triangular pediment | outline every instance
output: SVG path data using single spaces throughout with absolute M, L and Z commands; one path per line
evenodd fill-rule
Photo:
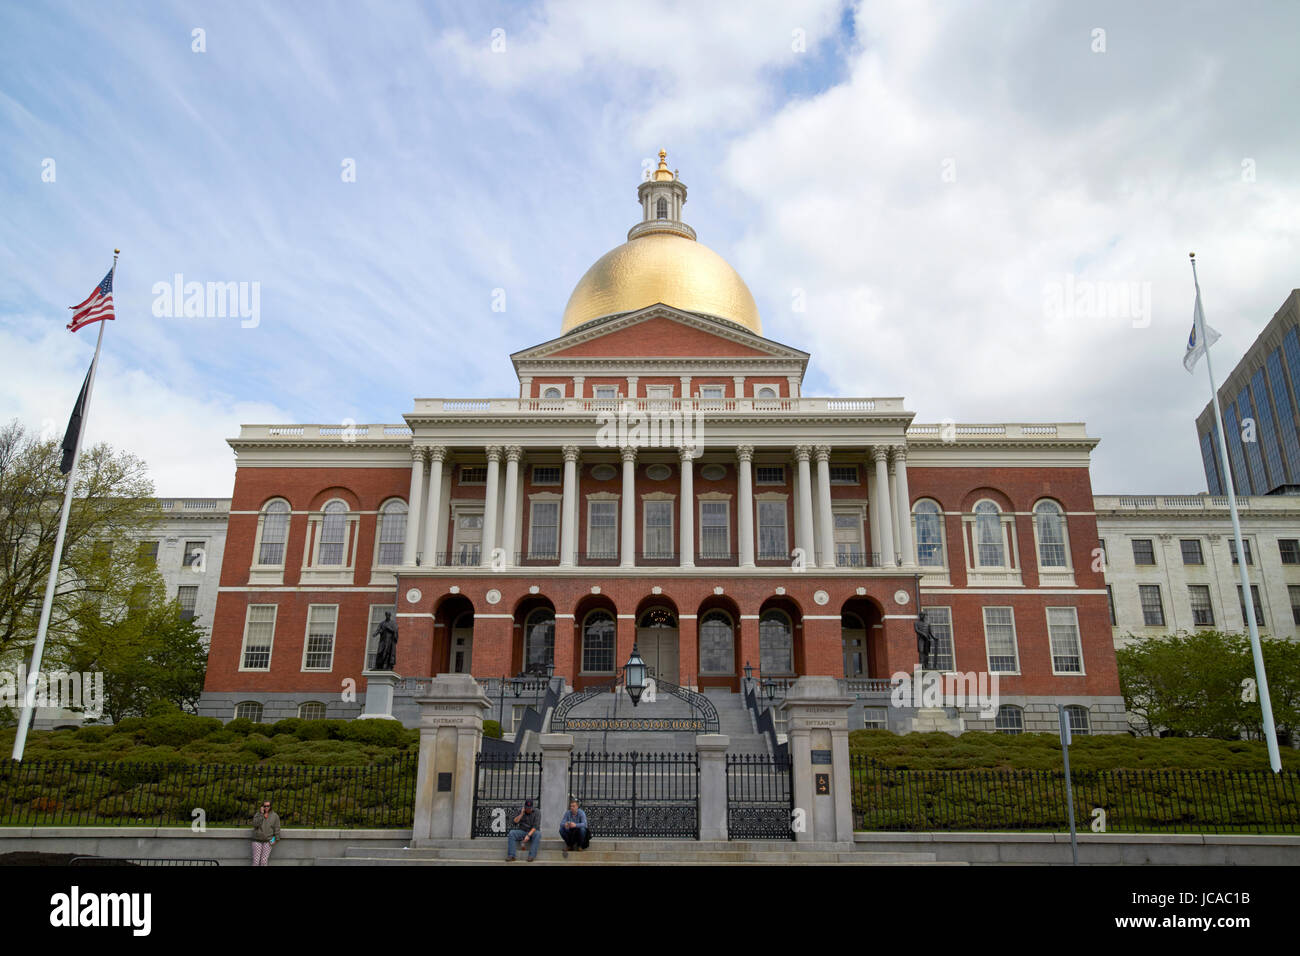
M 781 359 L 804 364 L 809 354 L 755 334 L 742 326 L 707 315 L 682 311 L 663 304 L 589 323 L 567 334 L 513 354 L 511 358 L 515 364 L 547 359 L 615 360 L 620 359 Z

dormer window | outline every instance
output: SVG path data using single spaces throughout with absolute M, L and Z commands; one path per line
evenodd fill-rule
M 658 219 L 663 220 L 668 218 L 668 206 L 666 198 L 658 198 L 656 205 L 656 214 Z

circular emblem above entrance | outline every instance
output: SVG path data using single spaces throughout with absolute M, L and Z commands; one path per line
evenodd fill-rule
M 494 605 L 498 604 L 501 600 L 502 596 L 500 591 L 494 588 L 487 591 L 485 595 L 485 599 L 489 604 Z
M 893 596 L 895 603 L 901 606 L 904 606 L 908 604 L 910 600 L 910 595 L 904 590 L 900 589 L 895 592 Z
M 816 604 L 824 606 L 829 603 L 830 597 L 827 591 L 819 589 L 813 594 L 813 599 Z
M 411 588 L 406 592 L 405 597 L 408 603 L 415 604 L 420 602 L 422 598 L 422 592 L 416 588 Z

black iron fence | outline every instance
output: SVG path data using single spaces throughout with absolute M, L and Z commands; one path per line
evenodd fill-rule
M 728 838 L 734 840 L 773 839 L 795 839 L 792 775 L 792 763 L 785 755 L 749 754 L 728 754 L 726 758 L 727 813 Z
M 32 761 L 0 763 L 0 825 L 135 826 L 189 826 L 200 820 L 207 826 L 246 826 L 263 799 L 269 797 L 284 826 L 312 828 L 407 828 L 412 827 L 417 755 L 409 752 L 385 764 L 351 767 L 260 765 L 202 765 L 126 762 Z
M 607 837 L 699 838 L 698 799 L 698 761 L 695 753 L 635 753 L 580 752 L 573 754 L 570 763 L 570 792 L 585 810 L 592 834 Z
M 1230 770 L 1075 770 L 1071 778 L 1077 826 L 1081 832 L 1169 833 L 1300 833 L 1300 773 Z M 857 830 L 925 831 L 1068 831 L 1066 785 L 1063 770 L 910 770 L 883 767 L 863 754 L 851 756 L 854 825 Z
M 532 800 L 536 810 L 540 811 L 541 781 L 541 754 L 495 753 L 482 751 L 476 755 L 476 772 L 471 837 L 504 837 L 513 825 L 511 821 L 518 815 L 526 800 Z

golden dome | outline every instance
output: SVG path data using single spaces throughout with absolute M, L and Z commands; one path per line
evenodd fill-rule
M 564 311 L 561 335 L 593 320 L 662 303 L 682 310 L 707 314 L 734 322 L 761 336 L 761 321 L 755 301 L 741 277 L 721 256 L 697 241 L 667 232 L 654 232 L 638 236 L 608 252 L 591 266 L 574 290 Z
M 666 150 L 662 149 L 659 152 L 659 164 L 653 175 L 654 181 L 673 181 L 675 177 L 674 173 L 667 168 L 666 163 Z

